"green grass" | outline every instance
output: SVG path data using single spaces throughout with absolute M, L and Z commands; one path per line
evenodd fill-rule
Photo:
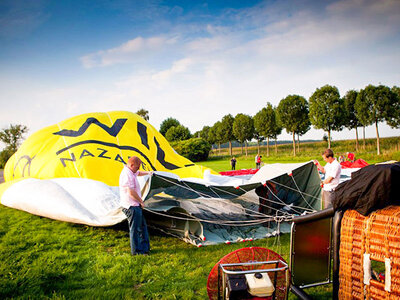
M 225 255 L 239 248 L 253 246 L 266 247 L 280 253 L 287 259 L 289 251 L 289 234 L 279 237 L 280 243 L 274 238 L 229 245 L 219 245 L 197 248 L 174 238 L 151 233 L 151 245 L 152 251 L 150 256 L 130 256 L 129 237 L 126 223 L 110 228 L 98 228 L 56 221 L 36 216 L 20 211 L 0 206 L 0 299 L 17 298 L 74 299 L 79 298 L 106 299 L 207 299 L 206 287 L 208 274 L 216 262 Z M 315 289 L 312 296 L 323 299 L 329 296 L 330 291 L 328 287 Z
M 197 248 L 173 237 L 163 236 L 153 232 L 150 235 L 152 252 L 150 256 L 130 256 L 129 237 L 126 222 L 110 228 L 99 228 L 56 221 L 36 216 L 20 211 L 0 206 L 0 299 L 7 299 L 74 299 L 79 298 L 102 299 L 207 299 L 206 287 L 208 274 L 217 261 L 225 255 L 237 249 L 252 246 L 266 247 L 280 253 L 288 262 L 289 246 L 289 234 L 282 235 L 278 244 L 276 238 L 264 239 L 258 241 L 228 245 L 219 245 Z M 301 162 L 319 158 L 325 144 L 301 144 L 300 155 L 294 158 L 290 155 L 291 145 L 280 146 L 276 155 L 271 148 L 271 156 L 267 158 L 263 147 L 261 152 L 266 163 L 283 162 Z M 373 152 L 373 141 L 364 151 L 356 154 L 358 158 L 363 158 L 371 163 L 393 159 L 400 160 L 400 152 L 393 149 L 398 146 L 398 137 L 382 141 L 384 154 L 378 157 Z M 217 171 L 230 170 L 229 157 L 225 154 L 200 163 Z M 329 299 L 331 295 L 331 285 L 306 290 L 314 299 Z M 248 157 L 238 155 L 237 169 L 254 167 L 254 155 L 256 148 L 252 147 Z M 336 153 L 351 151 L 351 141 L 333 143 L 333 148 Z M 289 299 L 296 299 L 291 294 Z

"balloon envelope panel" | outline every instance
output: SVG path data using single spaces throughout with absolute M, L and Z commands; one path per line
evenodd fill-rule
M 86 178 L 101 181 L 111 186 L 117 186 L 120 173 L 124 163 L 133 155 L 138 156 L 142 161 L 141 170 L 154 170 L 172 172 L 183 178 L 188 177 L 202 178 L 205 168 L 194 164 L 189 160 L 176 153 L 162 135 L 151 125 L 136 114 L 122 111 L 104 113 L 90 113 L 74 117 L 45 128 L 31 135 L 9 161 L 5 168 L 4 176 L 6 181 L 22 178 L 31 177 L 43 179 L 70 177 Z

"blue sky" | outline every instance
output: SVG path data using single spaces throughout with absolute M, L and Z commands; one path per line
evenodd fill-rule
M 356 0 L 336 1 L 135 1 L 24 1 L 2 0 L 0 6 L 0 126 L 4 128 L 10 123 L 27 125 L 32 133 L 41 128 L 81 113 L 118 110 L 136 111 L 141 108 L 149 110 L 151 124 L 157 128 L 165 118 L 174 117 L 193 132 L 199 130 L 205 125 L 212 125 L 226 114 L 245 113 L 253 116 L 269 102 L 276 106 L 281 99 L 291 94 L 299 94 L 308 99 L 316 89 L 326 84 L 337 85 L 342 96 L 350 89 L 360 89 L 369 84 L 400 85 L 400 1 L 393 0 L 383 1 Z M 399 136 L 400 130 L 380 124 L 381 136 Z M 354 132 L 345 131 L 333 133 L 333 139 L 353 138 Z M 323 131 L 312 129 L 303 138 L 322 139 Z M 367 136 L 374 137 L 376 132 L 372 126 L 367 129 Z M 282 133 L 280 139 L 290 139 L 289 135 Z

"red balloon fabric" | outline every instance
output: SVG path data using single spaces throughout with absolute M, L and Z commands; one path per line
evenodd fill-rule
M 341 162 L 341 166 L 343 169 L 350 168 L 362 168 L 369 165 L 367 162 L 362 159 L 357 159 L 357 160 L 353 162 L 347 161 Z

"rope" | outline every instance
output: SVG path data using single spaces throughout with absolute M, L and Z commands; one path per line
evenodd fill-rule
M 256 224 L 264 223 L 273 220 L 276 222 L 283 221 L 290 221 L 294 218 L 289 213 L 267 205 L 259 203 L 260 206 L 266 207 L 277 212 L 283 213 L 291 217 L 285 216 L 282 220 L 277 220 L 276 217 L 255 211 L 233 203 L 228 204 L 239 208 L 245 211 L 249 211 L 257 214 L 251 214 L 247 213 L 243 214 L 252 217 L 262 217 L 262 219 L 254 220 L 228 221 L 217 221 L 197 218 L 193 219 L 193 216 L 189 216 L 192 218 L 185 218 L 174 216 L 167 214 L 163 214 L 158 212 L 152 211 L 150 212 L 171 218 L 179 219 L 188 221 L 192 220 L 197 220 L 201 222 L 214 223 L 212 224 L 225 225 L 229 226 L 236 223 L 243 224 L 240 226 L 249 226 L 248 224 L 244 225 L 243 223 Z M 195 190 L 189 186 L 183 181 L 179 181 L 184 185 L 179 184 L 164 177 L 158 176 L 159 178 L 176 186 L 186 189 L 195 193 L 201 197 L 212 199 L 213 197 L 209 195 Z M 286 206 L 289 205 L 282 200 L 267 186 L 267 187 L 274 197 L 280 201 L 278 202 L 268 198 L 260 197 L 259 198 L 267 201 L 273 203 Z M 237 195 L 221 189 L 214 187 L 215 189 L 238 198 L 242 198 L 242 195 Z M 289 206 L 296 212 L 302 214 L 293 208 L 297 208 L 309 211 L 315 211 L 314 209 L 310 209 L 293 205 Z M 274 182 L 275 183 L 292 190 L 298 192 L 302 195 L 296 183 L 297 190 L 282 184 Z M 210 187 L 208 188 L 222 200 L 221 196 Z M 239 187 L 243 192 L 248 192 L 241 187 Z M 306 203 L 311 207 L 309 203 L 302 196 Z M 175 200 L 180 202 L 182 201 L 177 199 Z
M 162 177 L 158 177 L 172 184 L 180 187 L 194 192 L 200 196 L 206 198 L 212 198 L 210 195 L 206 194 L 196 191 L 189 186 L 183 186 L 179 184 Z M 246 211 L 250 211 L 256 213 L 258 217 L 259 216 L 266 216 L 266 215 L 250 209 L 244 207 L 240 205 L 236 205 L 232 203 L 231 204 L 232 206 L 237 207 Z M 242 197 L 232 193 L 230 193 L 225 191 L 226 193 L 234 196 L 239 198 Z M 256 215 L 245 213 L 246 215 L 255 217 L 254 216 Z M 214 187 L 215 189 L 219 190 L 221 190 L 215 187 Z
M 158 215 L 170 218 L 187 221 L 196 221 L 214 224 L 218 225 L 233 226 L 231 225 L 242 226 L 247 226 L 256 225 L 275 220 L 274 218 L 267 218 L 255 220 L 240 220 L 238 221 L 228 220 L 223 221 L 217 220 L 218 221 L 212 220 L 203 219 L 189 215 L 183 213 L 179 213 L 182 215 L 186 215 L 191 217 L 192 218 L 188 218 L 171 215 L 166 213 L 162 213 L 145 208 L 142 208 L 145 210 L 155 214 Z M 247 224 L 242 224 L 245 223 Z
M 300 190 L 294 178 L 294 176 L 290 176 L 292 179 L 294 183 L 295 184 L 298 191 L 303 199 L 310 208 L 314 210 L 314 209 L 307 201 Z

